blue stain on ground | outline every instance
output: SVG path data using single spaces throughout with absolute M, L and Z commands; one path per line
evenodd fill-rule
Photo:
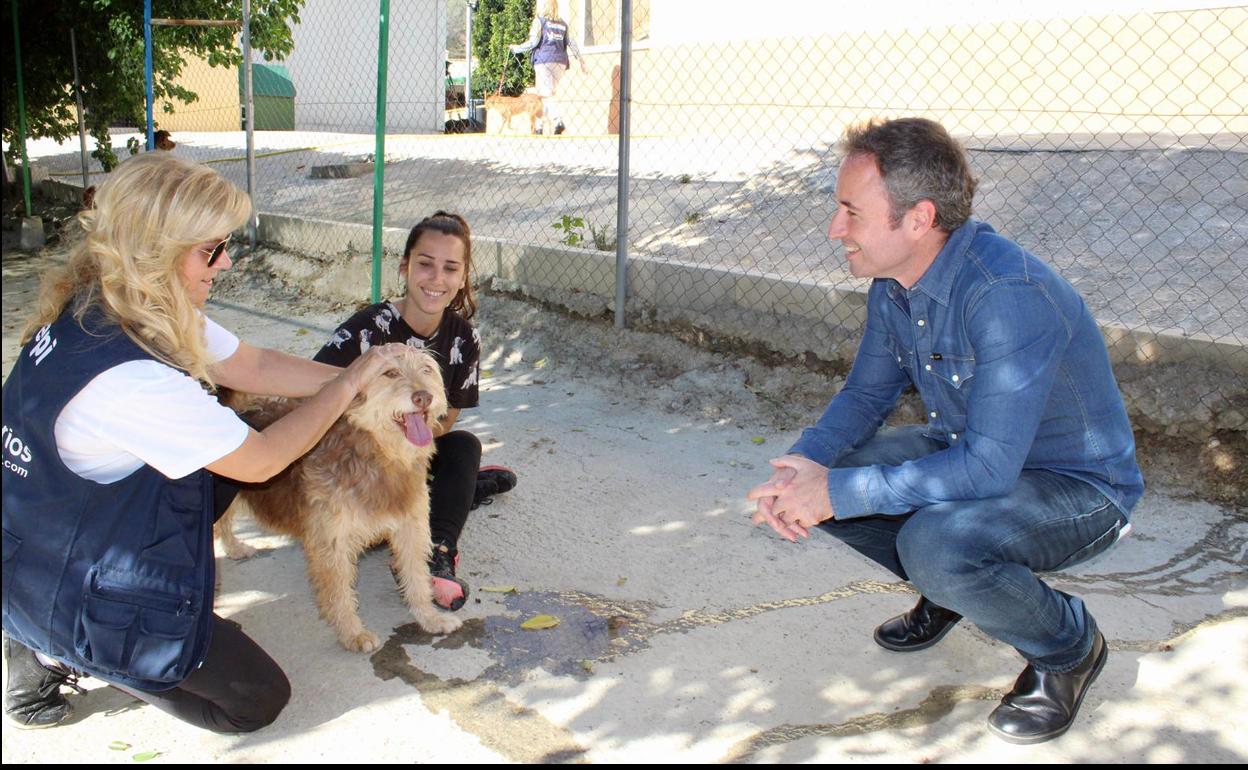
M 539 668 L 551 674 L 587 677 L 592 674 L 592 664 L 644 649 L 657 627 L 644 621 L 653 608 L 645 603 L 616 601 L 578 592 L 526 592 L 501 595 L 502 613 L 467 620 L 460 629 L 447 636 L 435 638 L 413 622 L 398 627 L 372 659 L 375 673 L 382 679 L 399 678 L 422 687 L 439 680 L 415 668 L 403 647 L 408 644 L 429 646 L 442 651 L 467 647 L 486 651 L 493 663 L 475 679 L 518 684 L 528 672 Z M 550 629 L 524 630 L 520 624 L 537 615 L 551 615 L 559 620 L 558 625 Z M 457 680 L 442 682 L 452 686 Z

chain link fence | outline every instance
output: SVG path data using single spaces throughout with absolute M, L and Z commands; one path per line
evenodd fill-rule
M 216 66 L 188 52 L 183 45 L 196 36 L 230 39 L 241 25 L 241 19 L 211 19 L 234 23 L 226 27 L 195 26 L 181 21 L 158 20 L 152 27 L 153 49 L 159 56 L 180 59 L 180 74 L 171 83 L 170 90 L 185 93 L 187 100 L 156 97 L 153 107 L 153 129 L 161 133 L 159 147 L 166 151 L 179 150 L 215 167 L 245 188 L 245 168 L 241 151 L 245 146 L 245 117 L 243 113 L 240 74 L 237 68 Z M 37 179 L 50 178 L 78 188 L 89 187 L 101 181 L 107 171 L 94 152 L 95 139 L 85 137 L 82 154 L 51 154 L 33 165 Z M 146 128 L 135 118 L 111 123 L 110 132 L 115 160 L 121 160 L 146 150 Z M 65 57 L 74 55 L 85 68 L 103 53 L 99 51 L 82 50 L 71 42 L 71 33 L 80 30 L 64 29 L 63 34 Z M 142 93 L 144 86 L 141 72 L 130 88 Z M 78 148 L 79 143 L 76 137 L 60 149 Z M 89 19 L 78 19 L 83 27 L 99 21 Z M 87 111 L 91 109 L 91 94 L 87 94 Z
M 483 0 L 474 15 L 463 0 L 390 0 L 384 163 L 385 295 L 397 292 L 396 265 L 406 228 L 439 208 L 461 213 L 473 227 L 479 280 L 595 315 L 614 310 L 617 245 L 627 257 L 628 323 L 692 327 L 706 334 L 764 344 L 782 353 L 845 364 L 852 359 L 864 318 L 866 282 L 852 278 L 825 231 L 834 206 L 838 138 L 848 124 L 874 117 L 926 116 L 939 121 L 964 142 L 980 182 L 975 215 L 1054 266 L 1080 290 L 1103 327 L 1136 423 L 1164 432 L 1206 436 L 1217 430 L 1248 431 L 1248 8 L 1244 6 L 1095 14 L 1086 4 L 1027 10 L 972 4 L 961 18 L 916 2 L 847 14 L 820 3 L 775 0 L 765 12 L 740 0 L 633 0 L 627 26 L 618 0 L 560 0 L 560 10 L 580 51 L 540 115 L 530 115 L 532 99 L 494 100 L 497 75 L 471 74 L 481 104 L 470 114 L 453 69 L 464 75 L 463 39 L 487 12 L 517 12 L 515 0 Z M 256 202 L 264 241 L 328 261 L 309 281 L 323 280 L 353 252 L 351 290 L 367 300 L 372 220 L 379 29 L 377 9 L 346 0 L 307 0 L 294 31 L 294 50 L 271 74 L 256 76 Z M 187 152 L 245 184 L 236 71 L 201 80 L 199 101 L 157 117 Z M 490 39 L 474 40 L 473 58 L 483 61 L 491 46 L 522 43 L 526 31 L 495 24 Z M 627 232 L 617 233 L 621 163 L 626 162 Z M 622 122 L 621 93 L 629 90 L 627 127 Z M 519 3 L 524 19 L 533 18 L 533 0 Z M 631 59 L 624 59 L 624 29 L 631 35 Z
M 845 125 L 874 117 L 925 116 L 939 121 L 964 142 L 980 184 L 975 214 L 1053 265 L 1079 289 L 1104 327 L 1133 416 L 1159 430 L 1199 435 L 1210 430 L 1248 428 L 1246 345 L 1248 310 L 1248 12 L 1242 7 L 1119 15 L 1013 19 L 894 26 L 882 17 L 857 29 L 836 29 L 837 22 L 805 19 L 810 35 L 777 38 L 754 16 L 708 23 L 707 7 L 693 2 L 653 9 L 650 47 L 635 54 L 633 92 L 634 192 L 630 199 L 632 250 L 667 265 L 639 275 L 631 288 L 640 296 L 665 296 L 663 314 L 743 336 L 761 328 L 774 338 L 799 337 L 787 352 L 809 350 L 849 360 L 862 322 L 864 282 L 854 280 L 825 235 L 839 160 L 833 144 Z M 793 20 L 772 20 L 778 34 Z

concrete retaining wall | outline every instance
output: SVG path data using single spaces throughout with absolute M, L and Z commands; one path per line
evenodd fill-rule
M 633 254 L 628 269 L 630 324 L 644 328 L 679 328 L 700 340 L 728 341 L 802 360 L 818 359 L 846 366 L 855 354 L 865 318 L 865 292 L 855 286 L 804 283 L 776 275 L 676 263 Z M 1248 348 L 1196 334 L 1104 323 L 1100 324 L 1131 419 L 1142 430 L 1203 441 L 1219 431 L 1248 432 Z M 614 311 L 615 254 L 560 246 L 536 246 L 479 236 L 474 238 L 474 259 L 480 283 L 515 292 L 583 316 L 600 317 Z M 371 226 L 261 213 L 259 240 L 289 253 L 271 255 L 269 267 L 284 280 L 308 292 L 350 307 L 371 297 Z M 383 233 L 382 295 L 392 297 L 401 291 L 397 268 L 408 230 L 388 227 Z M 79 187 L 49 178 L 40 184 L 42 194 L 70 203 L 81 199 Z
M 800 355 L 808 353 L 829 361 L 849 361 L 865 317 L 865 292 L 854 286 L 806 283 L 775 275 L 671 262 L 633 254 L 628 269 L 630 311 L 658 321 L 689 323 L 711 334 L 735 338 L 785 354 Z M 527 245 L 486 237 L 474 237 L 474 261 L 480 280 L 590 317 L 614 311 L 615 254 L 572 247 Z M 289 265 L 290 278 L 312 282 L 311 289 L 342 302 L 361 301 L 370 295 L 372 227 L 262 213 L 260 217 L 260 241 L 308 257 L 304 266 Z M 1129 328 L 1115 323 L 1100 324 L 1114 364 L 1133 366 L 1181 365 L 1229 371 L 1248 380 L 1248 348 L 1201 335 L 1144 327 Z M 398 228 L 385 228 L 382 245 L 388 256 L 383 272 L 385 294 L 397 290 L 396 264 L 408 231 Z

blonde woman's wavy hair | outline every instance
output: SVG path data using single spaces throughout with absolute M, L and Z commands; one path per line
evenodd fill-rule
M 134 342 L 155 357 L 212 387 L 202 318 L 181 279 L 181 261 L 195 245 L 220 239 L 239 228 L 250 217 L 251 203 L 246 194 L 209 167 L 166 153 L 147 153 L 125 161 L 97 188 L 93 207 L 78 213 L 79 235 L 70 242 L 67 264 L 45 278 L 36 310 L 22 334 L 23 345 L 41 327 L 56 320 L 68 308 L 79 323 L 94 304 Z
M 538 16 L 549 19 L 562 21 L 560 14 L 558 0 L 541 0 L 539 7 Z

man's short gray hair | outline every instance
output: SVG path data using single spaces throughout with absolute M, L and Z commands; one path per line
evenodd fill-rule
M 922 118 L 904 118 L 884 122 L 872 121 L 849 128 L 839 146 L 846 158 L 857 155 L 873 156 L 890 198 L 892 225 L 898 226 L 906 212 L 923 200 L 932 201 L 936 211 L 936 227 L 950 233 L 966 222 L 972 213 L 972 204 L 977 183 L 971 172 L 965 150 L 938 122 Z

